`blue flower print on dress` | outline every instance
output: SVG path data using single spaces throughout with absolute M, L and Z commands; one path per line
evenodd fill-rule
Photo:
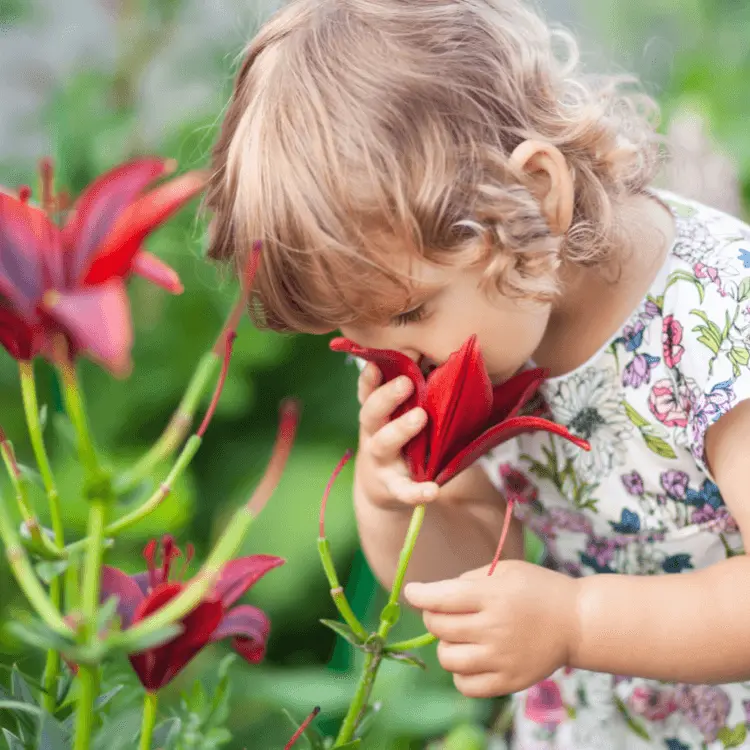
M 613 531 L 619 534 L 634 534 L 639 532 L 641 528 L 640 519 L 636 513 L 626 508 L 621 511 L 621 517 L 619 522 L 614 522 L 610 521 Z
M 685 503 L 701 508 L 707 504 L 716 510 L 724 503 L 718 487 L 715 483 L 708 479 L 705 479 L 699 491 L 689 488 L 686 490 L 685 499 Z
M 689 569 L 694 569 L 690 554 L 681 553 L 667 557 L 662 564 L 662 568 L 665 573 L 680 573 L 684 570 Z
M 666 750 L 690 750 L 689 746 L 681 742 L 675 738 L 665 739 Z
M 739 260 L 741 260 L 745 269 L 750 269 L 750 251 L 744 249 L 740 249 L 739 254 Z

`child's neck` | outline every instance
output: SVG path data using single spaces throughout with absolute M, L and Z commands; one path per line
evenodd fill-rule
M 542 342 L 534 354 L 534 364 L 547 368 L 552 378 L 570 372 L 586 362 L 619 330 L 643 299 L 663 264 L 672 243 L 675 229 L 673 219 L 667 208 L 655 199 L 647 196 L 636 196 L 624 207 L 623 216 L 627 216 L 629 246 L 623 249 L 614 262 L 605 267 L 570 267 L 562 270 L 563 288 L 559 304 L 554 308 Z

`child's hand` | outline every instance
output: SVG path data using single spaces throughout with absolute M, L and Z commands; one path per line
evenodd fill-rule
M 407 601 L 422 610 L 425 627 L 439 639 L 438 656 L 442 667 L 453 673 L 456 688 L 467 697 L 495 697 L 522 690 L 548 677 L 559 668 L 569 665 L 570 654 L 574 653 L 578 630 L 576 596 L 578 588 L 575 579 L 523 561 L 501 561 L 491 578 L 486 567 L 469 572 L 455 579 L 431 583 L 409 583 L 404 591 Z
M 431 482 L 416 483 L 410 477 L 407 466 L 401 454 L 402 448 L 426 426 L 427 417 L 423 408 L 415 408 L 390 422 L 390 415 L 410 396 L 414 386 L 407 376 L 401 376 L 381 386 L 382 374 L 375 364 L 368 363 L 360 375 L 358 383 L 358 399 L 361 405 L 359 446 L 356 469 L 357 481 L 369 501 L 380 507 L 393 508 L 429 502 L 437 497 L 438 486 Z

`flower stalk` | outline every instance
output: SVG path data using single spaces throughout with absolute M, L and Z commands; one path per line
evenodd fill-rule
M 42 478 L 48 502 L 55 547 L 59 551 L 64 547 L 65 541 L 64 530 L 59 495 L 45 446 L 42 427 L 39 416 L 39 409 L 33 365 L 32 361 L 19 361 L 19 370 L 24 411 L 30 438 L 37 465 Z M 52 713 L 56 706 L 56 688 L 60 666 L 60 655 L 55 649 L 48 649 L 43 677 L 45 709 Z M 59 576 L 55 576 L 49 583 L 49 595 L 53 605 L 62 612 L 63 598 L 63 586 Z M 43 183 L 43 190 L 50 191 Z M 76 574 L 73 568 L 71 575 Z
M 156 723 L 158 702 L 158 694 L 155 692 L 147 691 L 144 696 L 142 724 L 140 737 L 139 750 L 151 750 L 153 731 Z

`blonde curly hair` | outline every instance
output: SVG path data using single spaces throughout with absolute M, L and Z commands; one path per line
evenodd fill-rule
M 208 254 L 213 259 L 233 260 L 240 269 L 254 241 L 263 241 L 263 254 L 250 312 L 258 325 L 280 331 L 320 332 L 356 322 L 378 322 L 407 306 L 413 290 L 410 275 L 393 255 L 459 269 L 483 264 L 483 286 L 506 295 L 550 302 L 558 291 L 557 270 L 562 261 L 593 265 L 609 261 L 623 244 L 619 205 L 648 188 L 660 165 L 660 150 L 654 127 L 659 112 L 652 100 L 632 89 L 632 78 L 587 77 L 580 70 L 577 44 L 566 32 L 554 30 L 519 0 L 293 0 L 268 21 L 248 46 L 213 154 L 213 170 L 204 205 L 212 214 Z M 558 148 L 567 161 L 575 186 L 574 220 L 564 239 L 553 237 L 525 176 L 508 159 L 512 151 L 526 139 L 542 139 Z

